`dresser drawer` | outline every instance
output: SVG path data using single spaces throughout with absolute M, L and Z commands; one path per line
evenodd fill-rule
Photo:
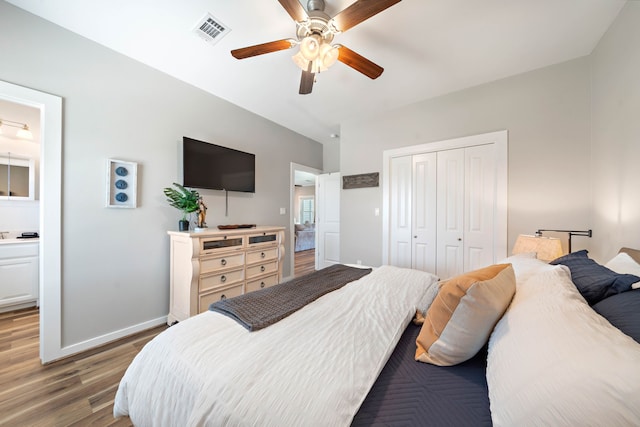
M 277 274 L 276 274 L 254 280 L 250 281 L 247 281 L 245 288 L 245 292 L 251 292 L 269 287 L 278 284 L 278 278 Z
M 246 267 L 246 274 L 248 279 L 255 277 L 272 273 L 276 273 L 278 269 L 278 265 L 277 261 L 269 261 L 271 262 L 266 262 Z
M 269 248 L 261 251 L 247 252 L 247 264 L 251 264 L 276 259 L 278 254 L 278 248 Z
M 202 274 L 218 270 L 230 268 L 243 266 L 245 262 L 245 257 L 244 253 L 233 253 L 228 255 L 209 257 L 204 257 L 200 259 L 200 270 Z
M 226 271 L 223 273 L 207 275 L 199 277 L 199 290 L 200 292 L 214 288 L 218 288 L 222 286 L 227 286 L 232 284 L 236 282 L 240 282 L 244 280 L 244 269 L 236 269 L 238 270 Z
M 247 248 L 251 249 L 252 248 L 268 247 L 272 246 L 274 247 L 278 245 L 279 241 L 279 232 L 265 232 L 263 233 L 258 233 L 247 236 Z
M 205 294 L 200 295 L 199 300 L 199 313 L 207 311 L 209 307 L 209 305 L 215 302 L 229 298 L 235 297 L 243 294 L 243 286 L 244 285 L 240 284 L 235 286 L 227 288 L 217 291 Z
M 200 250 L 202 254 L 211 254 L 223 251 L 236 250 L 243 250 L 245 245 L 245 236 L 222 235 L 224 236 L 209 237 L 200 239 Z

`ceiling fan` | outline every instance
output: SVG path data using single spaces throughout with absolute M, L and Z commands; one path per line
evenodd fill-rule
M 326 70 L 337 61 L 341 62 L 372 79 L 379 77 L 385 69 L 346 47 L 339 44 L 331 45 L 336 34 L 344 32 L 401 1 L 402 0 L 358 0 L 340 12 L 332 18 L 324 12 L 325 0 L 308 0 L 306 11 L 298 0 L 277 0 L 296 23 L 296 33 L 297 39 L 284 39 L 232 50 L 231 54 L 237 59 L 241 59 L 292 48 L 296 46 L 301 46 L 299 52 L 293 56 L 293 60 L 302 70 L 299 94 L 311 94 L 316 74 Z

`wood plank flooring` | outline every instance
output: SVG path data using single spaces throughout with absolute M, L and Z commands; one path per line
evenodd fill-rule
M 295 252 L 294 259 L 294 277 L 296 277 L 315 271 L 315 249 L 311 249 L 309 250 Z
M 36 307 L 0 314 L 0 426 L 55 426 L 132 426 L 128 418 L 117 420 L 113 418 L 113 403 L 117 387 L 128 365 L 144 345 L 167 326 L 161 326 L 71 357 L 43 366 L 39 358 L 39 312 Z M 315 250 L 296 252 L 294 276 L 299 276 L 315 270 Z
M 35 308 L 0 314 L 0 402 L 0 426 L 131 426 L 129 419 L 113 419 L 113 402 L 118 384 L 131 360 L 149 340 L 167 327 L 161 326 L 71 357 L 43 366 L 39 358 L 39 311 Z

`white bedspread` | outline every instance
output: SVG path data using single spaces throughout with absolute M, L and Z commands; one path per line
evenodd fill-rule
M 509 309 L 497 325 L 490 339 L 488 358 L 487 376 L 493 424 L 499 426 L 640 426 L 640 345 L 613 326 L 589 307 L 571 281 L 569 273 L 561 266 L 544 266 L 537 272 L 527 267 Z
M 427 273 L 384 265 L 363 278 L 327 295 L 279 322 L 258 332 L 249 332 L 230 318 L 214 312 L 206 312 L 173 326 L 151 341 L 136 357 L 126 372 L 117 391 L 114 408 L 114 416 L 129 415 L 135 426 L 236 426 L 245 425 L 268 426 L 345 426 L 349 424 L 390 355 L 429 287 L 436 285 L 436 277 Z

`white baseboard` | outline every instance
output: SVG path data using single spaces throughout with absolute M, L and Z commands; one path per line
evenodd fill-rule
M 46 364 L 69 356 L 74 355 L 117 340 L 155 327 L 167 323 L 167 315 L 159 318 L 154 319 L 116 331 L 93 338 L 61 348 L 58 356 L 53 360 L 47 361 Z

